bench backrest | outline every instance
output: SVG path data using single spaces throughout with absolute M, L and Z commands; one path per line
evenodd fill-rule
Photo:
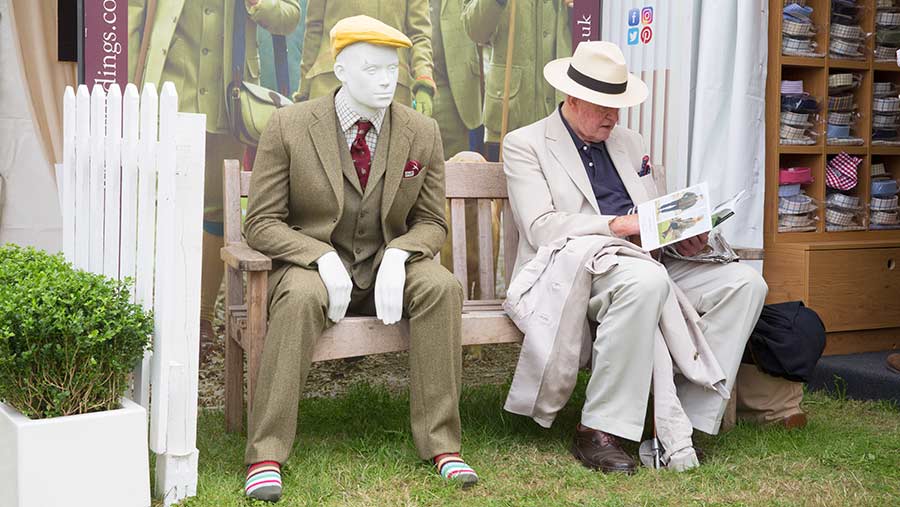
M 466 267 L 466 254 L 467 250 L 465 206 L 466 200 L 476 200 L 477 206 L 479 292 L 477 300 L 496 300 L 495 282 L 494 249 L 492 229 L 492 200 L 500 207 L 502 230 L 504 278 L 508 287 L 515 261 L 518 241 L 518 235 L 508 201 L 506 182 L 501 163 L 479 162 L 449 162 L 445 164 L 446 196 L 450 204 L 452 225 L 450 235 L 452 239 L 453 273 L 464 287 L 470 287 Z M 226 244 L 241 242 L 241 198 L 248 196 L 251 172 L 241 171 L 238 160 L 226 160 L 224 180 L 225 236 Z

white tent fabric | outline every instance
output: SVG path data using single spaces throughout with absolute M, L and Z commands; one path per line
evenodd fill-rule
M 28 94 L 16 50 L 14 29 L 11 24 L 8 0 L 0 0 L 0 176 L 3 180 L 0 207 L 0 245 L 12 242 L 22 245 L 29 245 L 55 253 L 61 249 L 61 216 L 53 167 L 44 157 L 33 123 Z
M 731 244 L 747 247 L 763 247 L 763 239 L 765 152 L 765 88 L 767 68 L 767 2 L 760 0 L 722 2 L 718 0 L 694 0 L 693 45 L 694 59 L 691 104 L 690 143 L 687 182 L 691 184 L 708 181 L 714 202 L 719 202 L 742 190 L 746 190 L 750 196 L 736 216 L 723 225 L 723 231 Z
M 705 181 L 709 183 L 712 200 L 718 204 L 744 188 L 751 195 L 738 214 L 722 227 L 731 245 L 746 247 L 763 247 L 764 149 L 764 116 L 767 52 L 767 2 L 762 0 L 618 0 L 603 2 L 601 38 L 618 44 L 622 48 L 631 71 L 636 73 L 651 87 L 648 102 L 620 114 L 620 124 L 641 131 L 654 163 L 665 165 L 669 191 Z M 648 43 L 636 35 L 646 28 L 653 34 Z M 649 22 L 642 16 L 633 15 L 650 10 Z

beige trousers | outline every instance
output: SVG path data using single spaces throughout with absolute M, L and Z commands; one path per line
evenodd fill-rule
M 743 264 L 717 265 L 668 260 L 664 268 L 644 260 L 620 257 L 618 266 L 609 273 L 594 278 L 587 317 L 599 323 L 593 347 L 593 364 L 582 415 L 582 424 L 631 440 L 638 440 L 642 433 L 651 381 L 654 340 L 662 307 L 668 295 L 669 287 L 666 277 L 670 277 L 685 294 L 701 317 L 700 326 L 726 377 L 726 388 L 733 387 L 746 342 L 760 314 L 768 288 L 758 272 Z M 679 400 L 695 428 L 710 434 L 717 433 L 727 403 L 717 394 L 676 375 Z
M 803 391 L 801 383 L 769 375 L 759 370 L 754 364 L 741 364 L 738 371 L 737 379 L 722 422 L 722 429 L 726 431 L 732 428 L 738 420 L 743 420 L 763 424 L 779 421 L 786 417 L 802 413 L 800 406 L 803 398 Z

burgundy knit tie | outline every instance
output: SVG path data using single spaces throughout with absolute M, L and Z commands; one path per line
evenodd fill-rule
M 364 120 L 359 120 L 356 124 L 358 128 L 357 136 L 350 147 L 350 152 L 359 180 L 362 190 L 365 191 L 370 171 L 371 161 L 371 153 L 366 141 L 366 135 L 369 129 L 373 126 L 371 122 Z

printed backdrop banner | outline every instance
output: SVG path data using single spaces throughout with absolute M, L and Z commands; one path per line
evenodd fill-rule
M 573 9 L 571 21 L 572 25 L 571 29 L 573 40 L 572 46 L 573 52 L 580 42 L 600 40 L 600 25 L 601 21 L 600 16 L 600 0 L 574 0 Z
M 128 3 L 124 0 L 83 0 L 84 48 L 83 60 L 84 66 L 84 79 L 89 89 L 99 82 L 107 92 L 111 83 L 118 83 L 123 91 L 127 84 L 128 26 Z

